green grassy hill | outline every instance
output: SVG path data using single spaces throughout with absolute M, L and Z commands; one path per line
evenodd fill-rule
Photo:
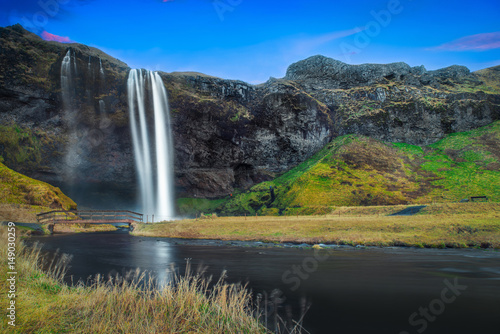
M 496 93 L 496 94 L 500 93 L 500 66 L 494 66 L 496 67 L 491 67 L 474 72 L 479 78 L 483 83 L 483 85 L 477 88 L 482 89 L 485 93 Z
M 10 169 L 0 162 L 0 204 L 19 204 L 32 205 L 55 209 L 76 209 L 76 203 L 68 197 L 58 188 L 44 182 L 33 179 L 14 171 Z
M 482 195 L 487 196 L 492 201 L 500 201 L 500 120 L 489 125 L 472 131 L 452 134 L 434 144 L 425 147 L 396 143 L 386 143 L 366 137 L 353 135 L 338 137 L 311 158 L 272 181 L 261 183 L 244 192 L 236 193 L 224 202 L 213 202 L 219 206 L 214 210 L 225 215 L 262 214 L 272 215 L 285 214 L 309 214 L 330 212 L 334 206 L 386 205 L 438 202 L 455 202 L 468 197 Z M 270 187 L 274 188 L 275 198 L 271 198 Z M 211 206 L 204 202 L 204 207 L 213 209 L 216 205 Z M 181 199 L 183 204 L 187 204 L 187 199 Z

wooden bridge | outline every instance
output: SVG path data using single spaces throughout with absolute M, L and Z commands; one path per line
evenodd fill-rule
M 83 211 L 77 210 L 57 210 L 53 211 L 45 212 L 36 215 L 38 223 L 65 224 L 83 223 L 84 224 L 105 224 L 122 223 L 127 224 L 130 226 L 132 223 L 143 222 L 143 214 L 138 213 L 126 210 L 122 210 L 118 211 L 114 210 L 87 210 Z

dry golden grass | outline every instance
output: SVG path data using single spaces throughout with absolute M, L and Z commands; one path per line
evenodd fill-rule
M 118 229 L 114 226 L 109 224 L 55 224 L 53 231 L 55 233 L 71 233 L 92 232 L 116 231 Z
M 36 215 L 41 212 L 47 211 L 51 211 L 52 209 L 44 207 L 29 205 L 0 203 L 0 221 L 9 221 L 21 223 L 37 223 Z M 114 231 L 117 229 L 115 226 L 106 224 L 59 224 L 54 227 L 54 233 L 70 233 L 93 232 Z M 45 233 L 49 233 L 46 223 L 41 225 L 41 226 Z M 24 231 L 23 235 L 30 235 L 29 231 Z
M 454 204 L 437 204 L 428 206 L 423 213 L 412 216 L 389 216 L 385 214 L 397 211 L 394 207 L 374 207 L 340 208 L 329 215 L 313 216 L 282 216 L 220 217 L 212 219 L 195 219 L 155 224 L 139 224 L 133 232 L 134 235 L 161 237 L 228 240 L 260 241 L 281 243 L 286 242 L 318 244 L 316 243 L 329 243 L 355 245 L 435 247 L 489 247 L 500 248 L 500 203 L 456 203 Z
M 17 243 L 16 268 L 17 272 L 16 327 L 10 327 L 7 323 L 7 318 L 3 316 L 0 322 L 0 332 L 19 333 L 183 333 L 267 333 L 266 329 L 252 315 L 254 311 L 248 291 L 240 286 L 226 284 L 222 279 L 213 286 L 199 275 L 190 273 L 183 277 L 175 276 L 172 283 L 158 290 L 151 281 L 146 280 L 145 285 L 141 285 L 145 277 L 144 273 L 136 272 L 126 279 L 105 279 L 97 275 L 92 286 L 79 285 L 71 287 L 63 283 L 64 267 L 67 262 L 67 257 L 60 257 L 60 261 L 53 263 L 47 273 L 40 270 L 40 248 L 27 249 L 22 243 Z M 0 301 L 0 307 L 5 311 L 8 299 L 4 293 L 8 291 L 6 278 L 7 256 L 6 243 L 2 242 L 0 252 L 2 267 L 0 288 L 3 292 Z M 0 240 L 7 240 L 6 227 L 0 227 Z
M 37 223 L 36 214 L 45 211 L 49 211 L 54 210 L 47 207 L 43 207 L 31 205 L 21 204 L 12 204 L 0 203 L 0 221 L 8 221 L 28 223 Z

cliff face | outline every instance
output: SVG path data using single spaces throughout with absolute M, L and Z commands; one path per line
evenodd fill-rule
M 291 65 L 284 79 L 271 79 L 264 84 L 255 86 L 239 81 L 221 79 L 197 73 L 160 73 L 169 95 L 175 144 L 175 163 L 178 194 L 182 196 L 213 197 L 230 194 L 236 188 L 244 188 L 271 178 L 308 158 L 336 136 L 351 133 L 361 134 L 383 140 L 421 145 L 433 143 L 448 133 L 476 128 L 500 118 L 500 91 L 496 78 L 488 72 L 471 73 L 465 67 L 455 66 L 436 71 L 427 71 L 422 67 L 412 68 L 403 63 L 383 65 L 349 65 L 321 56 L 316 56 Z M 25 174 L 59 185 L 106 184 L 119 192 L 135 192 L 135 175 L 128 120 L 127 87 L 128 66 L 96 49 L 78 44 L 63 44 L 44 41 L 19 26 L 0 28 L 0 131 L 0 153 L 6 165 Z M 64 110 L 61 92 L 61 64 L 68 51 L 73 55 L 75 67 L 73 113 Z
M 304 160 L 327 143 L 331 139 L 333 126 L 327 107 L 294 85 L 277 81 L 259 87 L 255 87 L 242 82 L 225 80 L 203 76 L 188 76 L 180 74 L 162 74 L 170 95 L 170 104 L 172 110 L 179 186 L 184 190 L 198 196 L 209 196 L 213 194 L 227 194 L 233 191 L 233 187 L 247 187 L 253 184 L 271 178 L 276 172 L 280 172 Z
M 4 128 L 4 133 L 14 128 L 10 141 L 1 143 L 0 152 L 8 165 L 31 176 L 39 175 L 42 180 L 61 180 L 67 169 L 76 168 L 86 180 L 100 180 L 117 175 L 131 178 L 134 166 L 115 164 L 113 157 L 117 155 L 123 160 L 128 160 L 131 153 L 128 141 L 128 125 L 125 81 L 128 69 L 126 65 L 96 49 L 76 44 L 67 45 L 53 42 L 46 42 L 18 26 L 0 30 L 1 45 L 0 52 L 0 123 Z M 76 95 L 71 99 L 75 112 L 74 119 L 69 120 L 63 108 L 61 92 L 61 63 L 68 49 L 74 52 L 76 61 L 75 65 L 78 74 L 74 83 Z M 77 155 L 71 160 L 63 160 L 69 141 L 78 142 Z M 23 157 L 15 156 L 12 151 L 27 148 L 24 146 L 32 146 Z M 105 72 L 105 76 L 99 76 L 100 62 Z M 77 131 L 69 131 L 70 126 Z
M 361 134 L 385 141 L 402 142 L 418 145 L 427 145 L 435 142 L 449 133 L 465 131 L 489 124 L 499 118 L 500 92 L 493 75 L 471 73 L 466 67 L 456 65 L 434 71 L 428 71 L 422 66 L 412 68 L 405 63 L 349 65 L 323 56 L 315 56 L 289 66 L 285 79 L 293 80 L 312 96 L 327 105 L 335 122 L 335 134 Z

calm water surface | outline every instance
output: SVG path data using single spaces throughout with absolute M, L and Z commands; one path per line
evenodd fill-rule
M 104 233 L 60 235 L 31 238 L 41 241 L 48 252 L 57 250 L 73 255 L 69 272 L 75 280 L 87 278 L 97 273 L 105 274 L 124 273 L 137 268 L 150 271 L 160 279 L 165 280 L 173 262 L 182 273 L 188 258 L 195 268 L 199 265 L 208 266 L 208 273 L 217 277 L 226 269 L 229 283 L 247 282 L 254 293 L 270 293 L 275 289 L 280 289 L 285 300 L 283 306 L 290 305 L 294 319 L 300 318 L 300 301 L 305 299 L 312 304 L 304 319 L 304 327 L 311 333 L 469 333 L 500 333 L 500 252 L 476 250 L 360 249 L 341 249 L 319 252 L 312 250 L 269 248 L 252 248 L 219 246 L 179 245 L 174 240 L 130 236 L 126 231 Z

